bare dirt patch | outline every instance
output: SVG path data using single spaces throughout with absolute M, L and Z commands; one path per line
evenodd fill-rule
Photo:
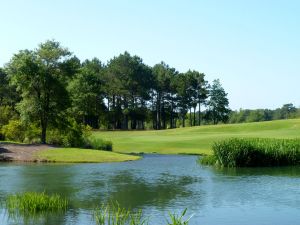
M 37 161 L 37 158 L 34 156 L 36 152 L 47 149 L 52 148 L 53 148 L 53 146 L 47 145 L 42 145 L 22 144 L 21 144 L 0 143 L 0 161 L 15 161 L 32 162 Z

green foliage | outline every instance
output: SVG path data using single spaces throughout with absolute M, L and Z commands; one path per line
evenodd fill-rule
M 275 166 L 300 165 L 300 139 L 271 139 L 245 138 L 243 139 L 231 139 L 214 143 L 213 148 L 214 155 L 217 159 L 219 165 L 226 167 L 242 167 L 265 166 Z
M 10 79 L 10 83 L 14 85 L 21 94 L 22 99 L 18 105 L 17 108 L 21 115 L 22 120 L 26 121 L 26 123 L 39 123 L 41 130 L 41 140 L 44 144 L 46 141 L 46 132 L 49 125 L 56 125 L 59 120 L 61 112 L 67 109 L 70 104 L 69 95 L 66 89 L 67 84 L 69 80 L 75 73 L 79 65 L 77 59 L 71 57 L 71 53 L 65 48 L 61 47 L 59 43 L 54 41 L 47 41 L 44 43 L 40 44 L 38 48 L 33 51 L 27 50 L 19 51 L 19 53 L 15 54 L 6 68 Z
M 110 203 L 112 204 L 103 205 L 99 208 L 97 208 L 94 212 L 94 218 L 96 222 L 97 225 L 144 225 L 148 224 L 148 220 L 143 218 L 143 214 L 141 209 L 136 212 L 129 209 L 122 208 L 118 203 Z
M 25 138 L 25 128 L 21 121 L 19 120 L 10 120 L 8 124 L 2 127 L 2 132 L 6 140 L 12 141 L 23 142 Z
M 216 165 L 217 163 L 217 159 L 215 155 L 207 155 L 205 156 L 200 156 L 197 161 L 199 164 L 206 165 Z
M 10 141 L 22 142 L 31 144 L 34 143 L 39 143 L 40 141 L 40 131 L 38 127 L 34 124 L 27 125 L 22 122 L 21 120 L 16 119 L 14 120 L 10 120 L 8 124 L 2 127 L 1 132 L 5 140 Z
M 214 80 L 212 85 L 210 89 L 209 95 L 210 97 L 208 101 L 208 117 L 212 118 L 214 124 L 216 124 L 220 122 L 224 122 L 224 123 L 228 121 L 229 117 L 230 110 L 228 106 L 229 106 L 229 101 L 227 97 L 228 94 L 225 91 L 220 82 L 220 80 L 216 79 L 218 80 Z
M 74 78 L 69 84 L 68 89 L 71 95 L 72 99 L 72 111 L 78 120 L 80 120 L 85 124 L 89 125 L 96 129 L 99 128 L 99 117 L 103 112 L 106 108 L 103 100 L 105 96 L 104 95 L 105 78 L 104 73 L 104 66 L 98 59 L 94 58 L 93 60 L 86 60 L 82 65 L 80 69 Z
M 300 116 L 300 110 L 296 108 L 293 104 L 289 103 L 291 104 L 286 104 L 281 107 L 274 110 L 266 109 L 257 109 L 253 110 L 245 109 L 241 109 L 238 111 L 232 111 L 230 115 L 229 123 L 235 123 L 254 122 L 258 122 L 276 120 L 286 119 L 299 118 Z
M 99 150 L 112 151 L 113 149 L 113 145 L 111 141 L 107 141 L 100 138 L 90 137 L 89 139 L 88 137 L 87 143 L 87 147 L 93 149 Z
M 190 216 L 190 218 L 186 220 L 184 218 L 185 214 L 186 216 L 187 209 L 185 209 L 180 215 L 173 213 L 169 213 L 170 221 L 167 221 L 167 225 L 187 225 L 189 224 L 189 220 L 192 218 Z
M 4 139 L 4 135 L 2 131 L 2 128 L 3 126 L 8 124 L 10 120 L 16 120 L 18 119 L 18 115 L 15 110 L 10 106 L 6 105 L 4 106 L 0 106 L 0 140 L 2 140 Z
M 7 207 L 9 213 L 14 214 L 30 215 L 38 213 L 58 211 L 64 211 L 67 209 L 68 205 L 68 201 L 60 196 L 61 195 L 47 195 L 46 193 L 26 192 L 27 193 L 22 193 L 14 195 L 9 195 L 6 200 L 6 209 Z
M 53 128 L 48 130 L 47 135 L 47 143 L 59 146 L 68 147 L 82 147 L 85 145 L 84 140 L 84 126 L 83 126 L 79 124 L 75 121 L 73 120 L 69 120 L 71 121 L 66 121 L 65 126 L 66 127 Z

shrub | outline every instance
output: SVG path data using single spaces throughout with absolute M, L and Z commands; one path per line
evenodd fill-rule
M 8 124 L 2 127 L 2 133 L 4 136 L 6 140 L 13 141 L 23 142 L 25 138 L 25 128 L 23 124 L 22 124 L 20 120 L 10 120 Z
M 2 127 L 8 124 L 10 120 L 17 120 L 19 116 L 18 115 L 14 109 L 10 106 L 0 106 L 0 140 L 4 140 L 5 138 L 4 133 L 3 135 Z
M 87 148 L 95 149 L 97 150 L 112 151 L 113 147 L 113 145 L 111 141 L 107 141 L 100 138 L 89 137 L 87 141 Z
M 27 125 L 27 126 L 20 120 L 10 120 L 8 124 L 2 127 L 1 132 L 3 136 L 3 139 L 10 141 L 22 142 L 27 143 L 36 143 L 40 142 L 40 130 L 35 124 Z
M 250 138 L 248 139 L 231 139 L 214 143 L 213 147 L 213 151 L 218 163 L 223 166 L 228 167 L 237 167 L 270 166 L 275 166 L 300 165 L 300 139 L 260 139 Z
M 0 106 L 0 127 L 8 124 L 10 120 L 17 120 L 19 117 L 15 110 L 10 106 Z
M 58 129 L 60 128 L 53 128 L 48 130 L 47 133 L 47 143 L 60 146 L 67 147 L 80 147 L 84 146 L 84 139 L 83 130 L 84 130 L 83 126 L 82 126 L 78 124 L 74 121 L 70 122 L 65 128 Z

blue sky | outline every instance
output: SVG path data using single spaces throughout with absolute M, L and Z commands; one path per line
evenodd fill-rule
M 49 39 L 55 39 L 67 47 L 82 60 L 88 58 L 97 57 L 104 62 L 126 50 L 143 58 L 145 63 L 151 66 L 163 60 L 171 66 L 177 68 L 181 73 L 191 68 L 204 73 L 209 81 L 219 77 L 229 95 L 231 109 L 248 108 L 275 108 L 290 102 L 300 107 L 300 1 L 256 0 L 205 0 L 162 0 L 130 0 L 125 1 L 77 0 L 51 0 L 46 1 L 34 0 L 17 0 L 5 1 L 0 0 L 0 27 L 1 31 L 0 52 L 0 66 L 5 64 L 20 49 L 34 49 L 39 43 Z

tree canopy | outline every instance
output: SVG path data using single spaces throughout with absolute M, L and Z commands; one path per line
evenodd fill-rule
M 193 126 L 200 125 L 202 119 L 209 123 L 227 122 L 229 112 L 226 94 L 219 81 L 213 83 L 211 89 L 204 74 L 192 69 L 185 72 L 180 72 L 164 62 L 158 63 L 152 67 L 145 64 L 140 57 L 126 52 L 110 59 L 106 64 L 95 58 L 81 62 L 74 54 L 54 40 L 43 42 L 34 50 L 21 50 L 13 56 L 9 63 L 0 72 L 0 106 L 5 107 L 5 115 L 12 115 L 7 112 L 12 110 L 20 119 L 21 123 L 13 124 L 33 124 L 40 129 L 40 138 L 42 143 L 46 143 L 48 130 L 66 126 L 68 123 L 88 125 L 96 129 L 161 129 L 174 128 L 188 125 Z M 210 109 L 201 111 L 201 106 Z M 210 112 L 212 117 L 207 116 Z M 7 118 L 2 120 L 7 122 Z

